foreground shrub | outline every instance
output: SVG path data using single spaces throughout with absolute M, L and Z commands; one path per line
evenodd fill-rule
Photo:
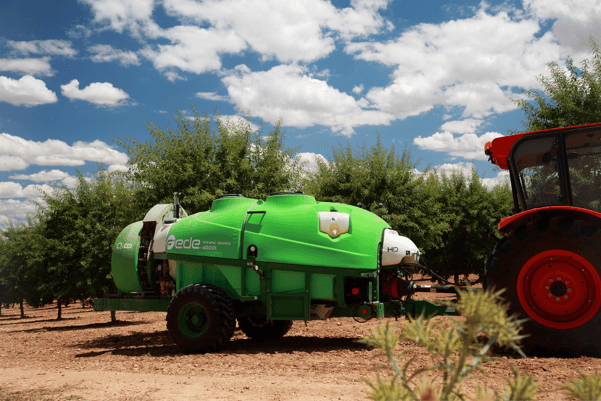
M 478 385 L 471 396 L 466 393 L 462 384 L 473 379 L 483 379 L 478 374 L 483 372 L 480 364 L 496 359 L 490 354 L 493 346 L 511 349 L 525 357 L 519 347 L 520 340 L 524 337 L 520 333 L 522 322 L 506 315 L 506 307 L 502 304 L 500 295 L 502 291 L 495 292 L 489 291 L 462 291 L 457 304 L 449 304 L 457 309 L 465 319 L 453 319 L 452 327 L 446 328 L 436 322 L 423 316 L 414 319 L 410 318 L 401 335 L 397 335 L 397 326 L 388 322 L 379 326 L 368 338 L 361 341 L 382 351 L 389 361 L 391 365 L 379 367 L 393 372 L 391 378 L 378 377 L 376 382 L 365 380 L 371 389 L 368 397 L 375 401 L 420 400 L 442 401 L 465 400 L 533 400 L 538 393 L 537 384 L 533 376 L 523 375 L 516 366 L 512 366 L 513 378 L 509 379 L 502 391 Z M 580 379 L 571 379 L 571 384 L 557 390 L 567 392 L 569 396 L 581 400 L 601 400 L 601 377 L 581 375 Z M 415 357 L 409 359 L 401 366 L 399 362 L 400 357 L 407 355 L 410 351 L 402 351 L 397 357 L 396 349 L 401 341 L 408 341 L 424 347 L 434 359 L 433 365 L 418 369 L 412 367 Z M 440 381 L 438 385 L 431 384 Z

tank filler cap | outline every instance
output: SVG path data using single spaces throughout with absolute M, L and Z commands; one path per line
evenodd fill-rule
M 319 230 L 327 234 L 332 238 L 338 238 L 341 234 L 348 233 L 350 224 L 350 215 L 347 213 L 342 213 L 334 211 L 330 212 L 318 212 L 319 218 Z

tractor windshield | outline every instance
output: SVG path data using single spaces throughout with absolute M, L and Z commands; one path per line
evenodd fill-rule
M 519 189 L 519 195 L 523 210 L 547 206 L 562 205 L 580 207 L 601 212 L 601 128 L 593 127 L 582 130 L 578 130 L 561 133 L 547 134 L 540 136 L 525 137 L 514 145 L 512 153 L 515 169 L 514 185 Z
M 583 132 L 579 132 L 566 135 L 565 139 L 567 155 L 567 164 L 569 168 L 569 177 L 571 186 L 572 202 L 573 206 L 584 208 L 596 211 L 601 211 L 601 130 L 598 126 L 594 129 L 590 129 Z

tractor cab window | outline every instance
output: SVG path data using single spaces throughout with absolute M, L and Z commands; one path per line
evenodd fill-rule
M 590 129 L 570 134 L 565 136 L 566 149 L 573 204 L 574 207 L 579 207 L 601 212 L 601 129 L 597 127 Z
M 562 184 L 560 154 L 560 147 L 561 135 L 529 138 L 515 145 L 512 153 L 518 175 L 514 178 L 514 182 L 521 190 L 520 200 L 522 204 L 522 210 L 531 209 L 544 206 L 566 205 L 566 197 Z

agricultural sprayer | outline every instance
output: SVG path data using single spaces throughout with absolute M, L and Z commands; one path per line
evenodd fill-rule
M 95 310 L 167 311 L 167 329 L 175 342 L 186 352 L 212 352 L 225 345 L 233 334 L 237 321 L 241 330 L 252 339 L 273 339 L 285 335 L 295 320 L 326 319 L 330 317 L 352 317 L 358 319 L 410 316 L 458 315 L 454 308 L 411 298 L 418 291 L 456 292 L 453 287 L 418 285 L 412 280 L 414 272 L 422 269 L 418 247 L 408 238 L 401 236 L 379 217 L 360 208 L 338 203 L 318 202 L 311 196 L 300 193 L 273 193 L 265 201 L 246 198 L 240 195 L 224 195 L 214 201 L 210 210 L 188 216 L 178 203 L 155 205 L 142 221 L 131 224 L 122 231 L 113 247 L 112 274 L 118 293 L 95 300 Z M 540 348 L 555 353 L 600 355 L 601 351 L 601 276 L 601 124 L 506 136 L 487 143 L 484 150 L 492 162 L 509 172 L 516 214 L 501 220 L 498 229 L 505 236 L 499 240 L 485 266 L 484 285 L 504 289 L 511 313 L 526 320 L 524 345 L 529 349 Z

